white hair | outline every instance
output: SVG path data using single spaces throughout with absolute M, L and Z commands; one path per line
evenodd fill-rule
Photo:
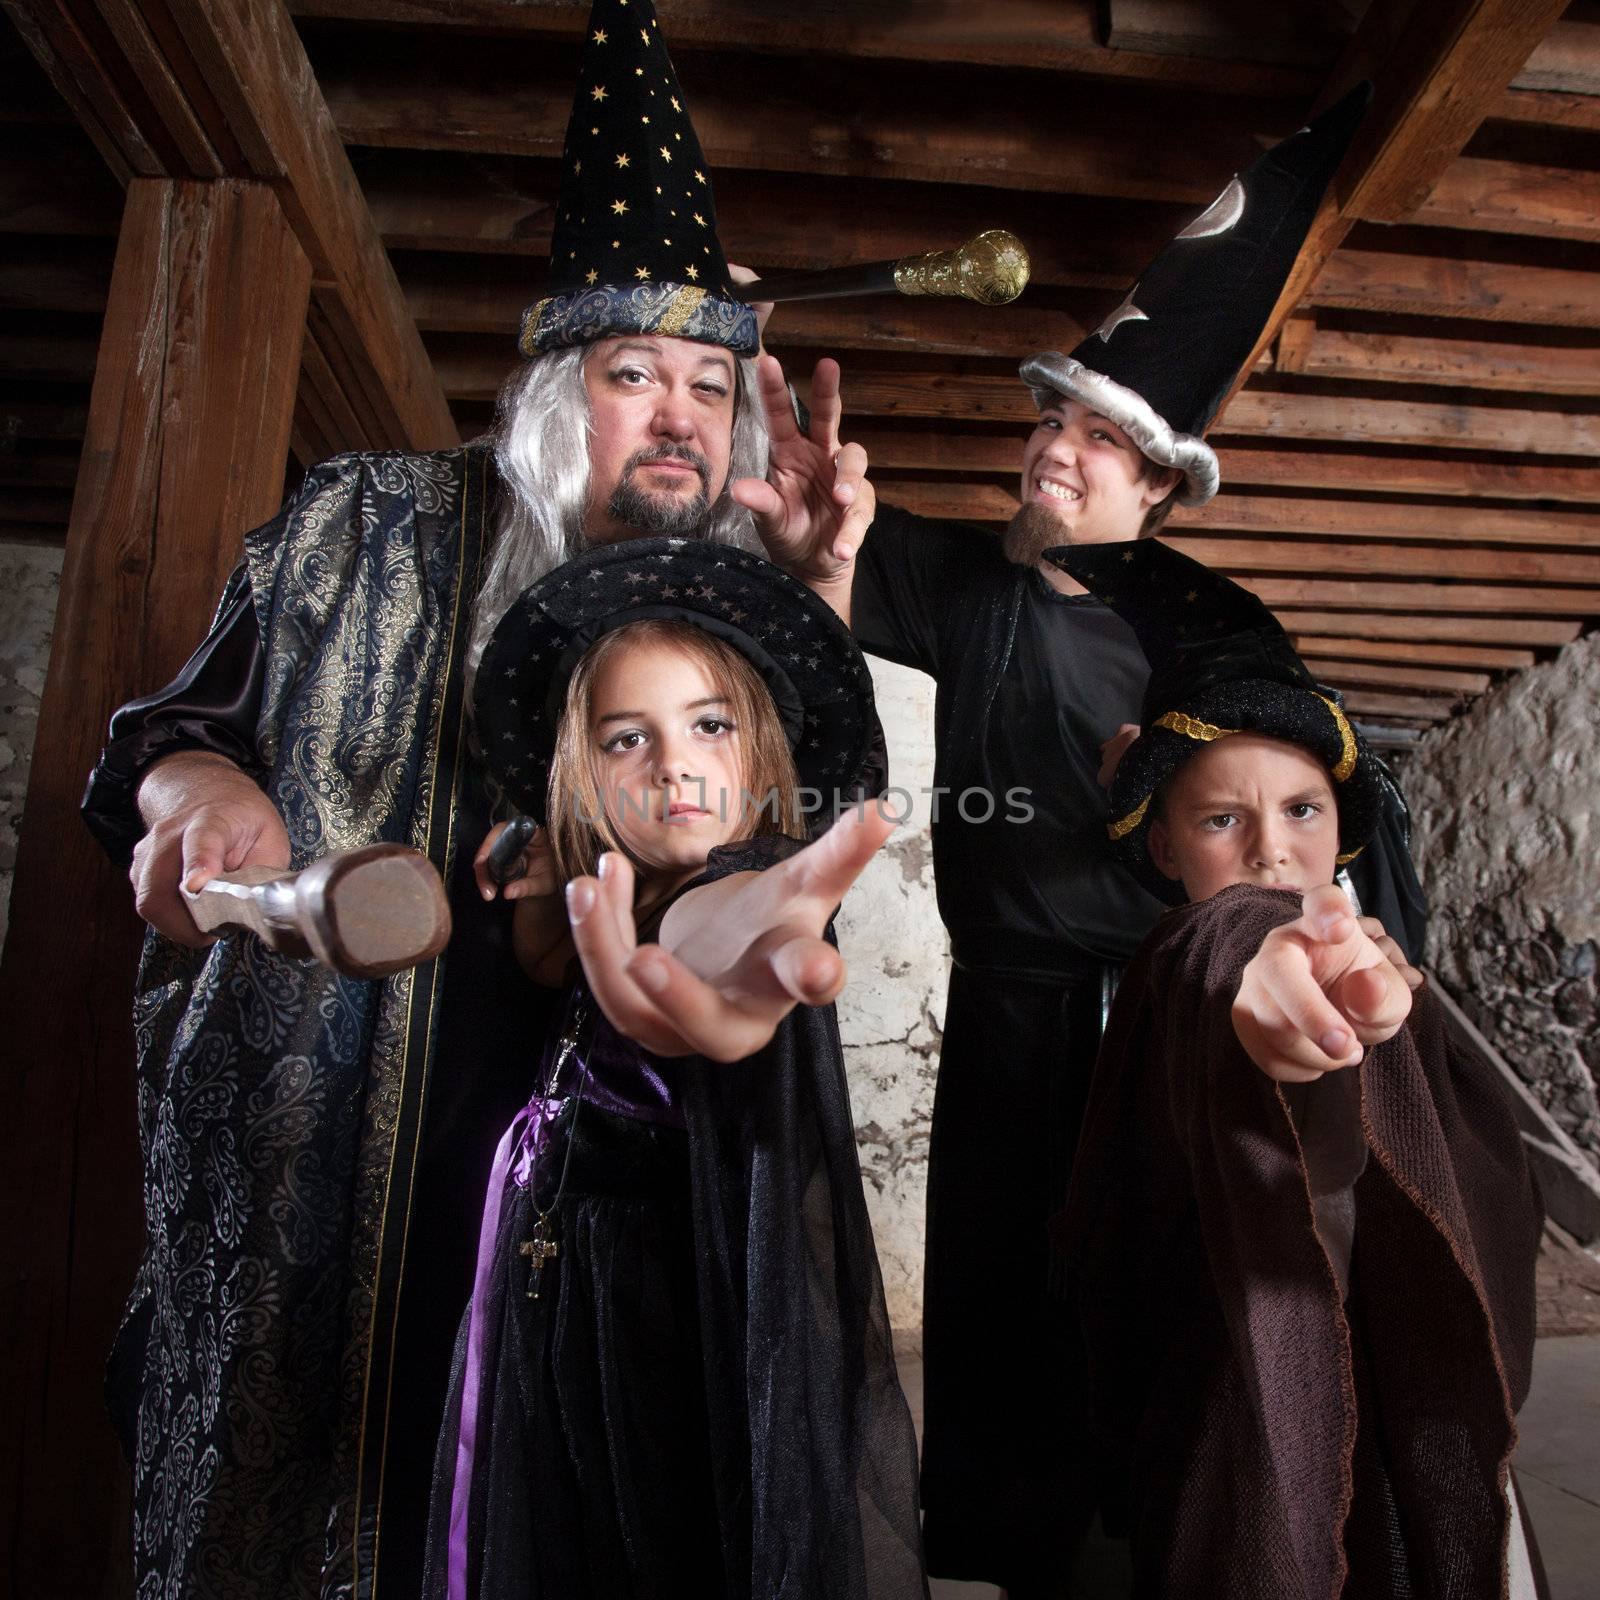
M 580 345 L 538 356 L 513 372 L 501 389 L 492 441 L 502 487 L 493 550 L 475 605 L 467 661 L 469 690 L 483 652 L 497 624 L 520 593 L 540 577 L 587 548 L 583 522 L 589 488 L 589 437 L 593 424 L 582 368 L 588 348 Z M 738 358 L 728 479 L 766 476 L 769 439 L 752 358 Z M 762 549 L 750 512 L 731 498 L 724 484 L 701 536 L 759 553 Z

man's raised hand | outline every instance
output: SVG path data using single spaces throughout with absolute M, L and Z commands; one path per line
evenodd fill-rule
M 896 826 L 875 803 L 847 812 L 821 839 L 765 872 L 739 873 L 691 891 L 673 905 L 663 923 L 660 945 L 635 944 L 632 868 L 620 854 L 602 858 L 600 879 L 579 878 L 568 887 L 568 906 L 574 942 L 598 1004 L 617 1030 L 659 1056 L 697 1053 L 721 1062 L 739 1061 L 765 1045 L 795 1003 L 822 1005 L 836 997 L 846 978 L 843 960 L 821 935 L 841 898 Z
M 1300 919 L 1273 930 L 1244 970 L 1232 1011 L 1235 1032 L 1252 1060 L 1267 1076 L 1281 1082 L 1311 1082 L 1325 1072 L 1358 1063 L 1366 1047 L 1386 1041 L 1398 1031 L 1412 1007 L 1408 969 L 1397 967 L 1358 919 L 1342 891 L 1331 884 L 1306 893 Z
M 767 479 L 740 478 L 729 487 L 734 498 L 752 512 L 758 532 L 771 559 L 825 597 L 848 621 L 848 594 L 855 557 L 875 513 L 875 493 L 866 477 L 867 455 L 859 444 L 839 445 L 838 433 L 841 414 L 839 365 L 828 357 L 818 362 L 813 376 L 809 433 L 800 432 L 780 363 L 765 354 L 758 362 L 758 382 L 771 436 Z

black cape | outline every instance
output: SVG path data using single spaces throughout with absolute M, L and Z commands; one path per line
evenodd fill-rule
M 1300 915 L 1294 893 L 1241 885 L 1164 917 L 1123 976 L 1095 1076 L 1060 1240 L 1073 1266 L 1089 1358 L 1091 1428 L 1102 1457 L 1106 1525 L 1132 1536 L 1136 1596 L 1309 1600 L 1499 1596 L 1508 1521 L 1506 1486 L 1517 1411 L 1529 1388 L 1534 1332 L 1533 1279 L 1542 1215 L 1518 1131 L 1497 1075 L 1422 990 L 1402 1031 L 1367 1053 L 1359 1072 L 1359 1122 L 1369 1156 L 1355 1184 L 1349 1297 L 1314 1226 L 1310 1180 L 1287 1098 L 1243 1053 L 1230 1015 L 1241 972 L 1268 931 Z
M 916 1439 L 894 1365 L 890 1326 L 863 1191 L 836 1016 L 831 1006 L 794 1008 L 761 1052 L 729 1066 L 694 1057 L 667 1064 L 680 1093 L 687 1148 L 672 1155 L 674 1132 L 581 1107 L 574 1138 L 579 1157 L 558 1222 L 570 1241 L 538 1303 L 526 1303 L 518 1245 L 529 1219 L 526 1200 L 506 1202 L 483 1316 L 483 1375 L 469 1517 L 470 1594 L 606 1595 L 671 1593 L 671 1576 L 635 1559 L 634 1543 L 695 1570 L 694 1538 L 716 1541 L 699 1553 L 699 1592 L 780 1600 L 872 1600 L 925 1595 L 918 1521 Z M 439 1452 L 426 1595 L 445 1596 L 450 1503 L 466 1343 L 464 1326 Z M 765 838 L 715 851 L 705 880 L 764 866 L 797 846 Z M 609 1199 L 647 1198 L 643 1223 L 617 1219 L 619 1206 L 571 1204 L 575 1190 Z M 710 1479 L 709 1503 L 679 1481 L 659 1481 L 672 1472 Z M 684 1527 L 663 1529 L 653 1500 L 676 1507 Z M 633 1343 L 640 1321 L 659 1321 L 659 1339 Z M 677 1358 L 677 1382 L 656 1382 Z M 614 1033 L 590 1048 L 616 1048 Z

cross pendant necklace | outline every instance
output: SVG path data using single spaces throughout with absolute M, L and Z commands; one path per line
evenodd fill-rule
M 526 1299 L 539 1300 L 544 1267 L 559 1254 L 559 1245 L 553 1235 L 551 1214 L 565 1190 L 576 1123 L 576 1106 L 568 1131 L 568 1142 L 556 1193 L 548 1210 L 538 1210 L 532 1237 L 520 1243 L 518 1253 L 529 1261 Z M 585 1018 L 585 1009 L 581 1002 L 575 1008 L 570 1025 L 560 1042 L 545 1090 L 546 1099 L 555 1097 L 564 1065 L 576 1052 L 580 1028 Z M 576 1093 L 581 1106 L 581 1082 Z
M 542 1274 L 546 1264 L 558 1255 L 559 1245 L 551 1236 L 549 1213 L 540 1211 L 537 1216 L 532 1238 L 520 1244 L 520 1254 L 529 1259 L 529 1267 L 526 1294 L 526 1299 L 539 1300 Z

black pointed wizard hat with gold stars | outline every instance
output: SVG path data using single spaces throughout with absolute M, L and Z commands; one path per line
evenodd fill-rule
M 722 346 L 739 355 L 755 354 L 760 340 L 754 311 L 734 296 L 718 236 L 710 176 L 650 0 L 594 0 L 582 52 L 574 106 L 567 131 L 546 296 L 525 312 L 518 347 L 528 357 L 618 334 L 639 333 L 679 337 Z
M 1201 504 L 1215 494 L 1221 478 L 1217 458 L 1202 437 L 1273 311 L 1330 181 L 1343 158 L 1371 97 L 1370 85 L 1362 83 L 1304 129 L 1264 153 L 1248 170 L 1230 180 L 1216 200 L 1152 261 L 1118 307 L 1068 355 L 1046 351 L 1028 358 L 1019 370 L 1041 410 L 1062 396 L 1081 402 L 1118 424 L 1148 458 L 1185 474 L 1179 498 L 1187 504 Z
M 1366 845 L 1378 825 L 1383 801 L 1382 768 L 1331 690 L 1317 683 L 1268 607 L 1249 591 L 1155 538 L 1127 542 L 1054 548 L 1045 557 L 1089 589 L 1133 628 L 1152 669 L 1141 711 L 1141 734 L 1123 755 L 1112 780 L 1109 831 L 1115 853 L 1143 884 L 1171 903 L 1182 903 L 1183 888 L 1160 873 L 1149 853 L 1148 836 L 1156 793 L 1181 765 L 1206 745 L 1234 733 L 1254 733 L 1300 745 L 1319 758 L 1332 776 L 1339 815 L 1339 861 L 1351 860 Z
M 486 759 L 511 801 L 541 824 L 547 819 L 550 770 L 570 680 L 583 656 L 600 637 L 632 622 L 656 619 L 685 622 L 730 644 L 757 669 L 777 708 L 801 784 L 825 796 L 850 790 L 867 768 L 877 728 L 871 675 L 851 633 L 826 602 L 763 556 L 712 541 L 661 538 L 628 540 L 594 547 L 538 580 L 512 604 L 494 631 L 480 664 L 475 689 L 475 722 Z

